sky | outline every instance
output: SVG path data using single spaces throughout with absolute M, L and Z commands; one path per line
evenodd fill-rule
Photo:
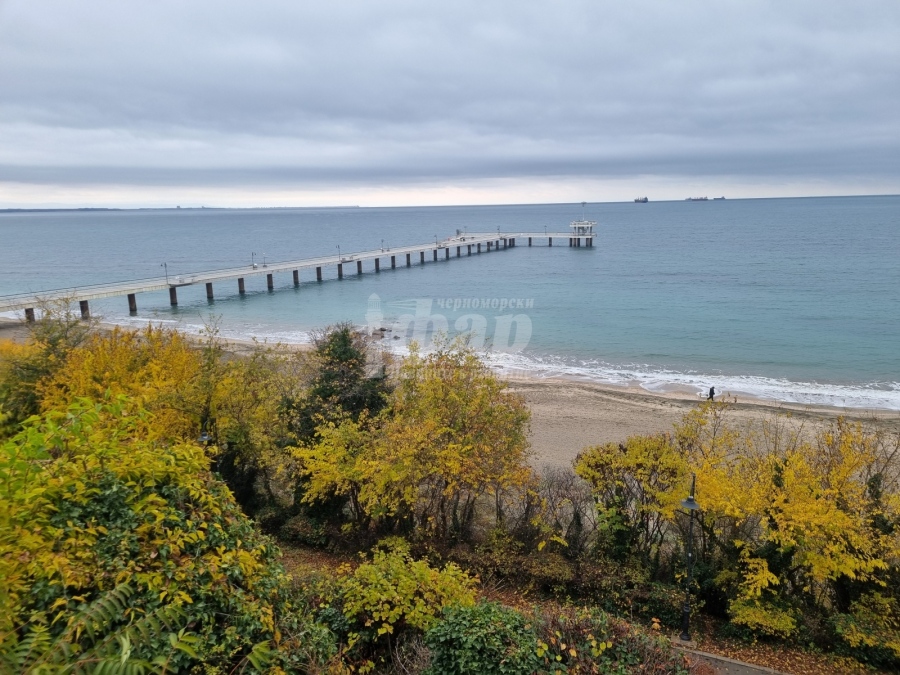
M 731 198 L 900 193 L 900 4 L 894 0 L 738 1 L 468 0 L 440 3 L 417 0 L 152 0 L 0 0 L 0 208 L 222 206 L 371 206 L 628 201 L 645 195 L 654 200 L 723 195 Z

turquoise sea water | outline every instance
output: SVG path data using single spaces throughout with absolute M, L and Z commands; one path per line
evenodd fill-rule
M 900 409 L 900 197 L 870 197 L 587 204 L 585 217 L 599 222 L 595 248 L 528 246 L 521 239 L 515 249 L 385 271 L 376 275 L 369 261 L 361 278 L 352 270 L 339 282 L 332 268 L 320 284 L 306 271 L 295 289 L 289 273 L 276 275 L 276 292 L 267 293 L 264 276 L 248 278 L 246 296 L 238 296 L 236 282 L 217 283 L 215 303 L 207 303 L 203 285 L 179 289 L 179 307 L 171 308 L 165 293 L 138 295 L 139 317 L 129 317 L 125 297 L 92 302 L 92 309 L 111 322 L 130 323 L 151 319 L 197 330 L 212 313 L 220 318 L 223 335 L 295 342 L 307 340 L 308 330 L 345 319 L 361 325 L 378 322 L 409 336 L 417 314 L 420 327 L 480 328 L 494 349 L 490 358 L 498 368 L 541 376 L 564 375 L 612 383 L 636 383 L 650 390 L 707 388 L 798 402 Z M 517 206 L 353 209 L 177 210 L 0 213 L 0 294 L 160 276 L 166 261 L 170 275 L 250 264 L 251 251 L 268 262 L 378 248 L 423 243 L 463 232 L 564 230 L 583 213 L 580 204 Z

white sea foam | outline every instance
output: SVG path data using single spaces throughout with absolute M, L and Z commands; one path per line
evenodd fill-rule
M 713 385 L 718 394 L 744 396 L 805 405 L 822 405 L 862 409 L 900 410 L 900 382 L 876 382 L 857 385 L 791 381 L 786 379 L 756 376 L 669 370 L 642 364 L 616 365 L 594 360 L 582 361 L 558 357 L 518 353 L 487 352 L 483 355 L 487 363 L 499 373 L 508 377 L 550 378 L 560 377 L 620 386 L 638 386 L 652 393 L 681 392 L 703 394 Z M 255 339 L 265 343 L 304 344 L 311 342 L 311 332 L 301 330 L 272 330 L 271 326 L 261 324 L 219 328 L 219 333 L 222 338 L 241 340 Z M 104 318 L 107 322 L 130 327 L 144 326 L 148 324 L 174 326 L 189 334 L 201 336 L 206 328 L 205 324 L 158 318 L 141 318 L 119 315 Z M 405 341 L 388 339 L 381 344 L 388 351 L 401 357 L 410 353 Z M 21 320 L 18 312 L 2 312 L 0 317 Z
M 704 394 L 713 385 L 718 394 L 740 395 L 806 405 L 824 405 L 852 408 L 900 410 L 900 382 L 882 382 L 857 385 L 791 381 L 786 379 L 744 375 L 733 375 L 667 370 L 639 364 L 614 365 L 596 361 L 568 361 L 557 357 L 499 353 L 486 354 L 486 360 L 501 374 L 523 374 L 537 378 L 563 377 L 623 386 L 636 385 L 650 392 L 661 393 L 676 391 Z

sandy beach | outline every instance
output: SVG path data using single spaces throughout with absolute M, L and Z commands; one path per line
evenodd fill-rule
M 607 442 L 621 441 L 631 435 L 670 432 L 683 415 L 701 401 L 696 395 L 677 393 L 657 394 L 636 387 L 628 388 L 562 379 L 542 379 L 517 376 L 508 380 L 510 389 L 524 397 L 532 413 L 531 438 L 534 466 L 568 466 L 583 448 Z M 793 424 L 802 424 L 809 428 L 839 416 L 855 421 L 873 422 L 891 431 L 900 432 L 900 411 L 868 411 L 863 409 L 797 405 L 757 399 L 738 398 L 731 417 L 739 424 L 757 424 L 778 414 L 789 413 Z M 0 320 L 0 340 L 24 341 L 28 335 L 28 328 L 20 322 Z M 229 349 L 239 354 L 253 350 L 255 342 L 229 339 Z M 295 349 L 308 349 L 309 345 L 295 345 Z
M 535 466 L 568 466 L 583 447 L 622 440 L 631 435 L 670 432 L 685 413 L 698 405 L 700 397 L 680 394 L 657 394 L 638 389 L 563 380 L 510 380 L 510 389 L 524 396 L 532 413 L 532 444 Z M 791 423 L 810 429 L 819 423 L 843 416 L 849 420 L 875 423 L 889 430 L 900 432 L 900 411 L 868 411 L 860 409 L 806 406 L 754 399 L 738 399 L 730 416 L 736 423 L 754 425 L 778 415 L 790 414 Z

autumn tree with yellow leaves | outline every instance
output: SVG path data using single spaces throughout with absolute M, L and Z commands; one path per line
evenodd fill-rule
M 403 364 L 387 407 L 377 418 L 346 419 L 320 426 L 318 441 L 297 447 L 294 453 L 300 464 L 300 474 L 308 483 L 303 499 L 312 502 L 338 494 L 347 495 L 354 521 L 359 525 L 376 521 L 382 526 L 411 529 L 421 535 L 448 540 L 469 537 L 481 505 L 493 509 L 495 520 L 503 517 L 498 506 L 504 491 L 524 486 L 530 479 L 527 433 L 529 413 L 523 401 L 490 371 L 471 349 L 460 343 L 442 344 L 434 351 L 424 355 L 414 348 Z

